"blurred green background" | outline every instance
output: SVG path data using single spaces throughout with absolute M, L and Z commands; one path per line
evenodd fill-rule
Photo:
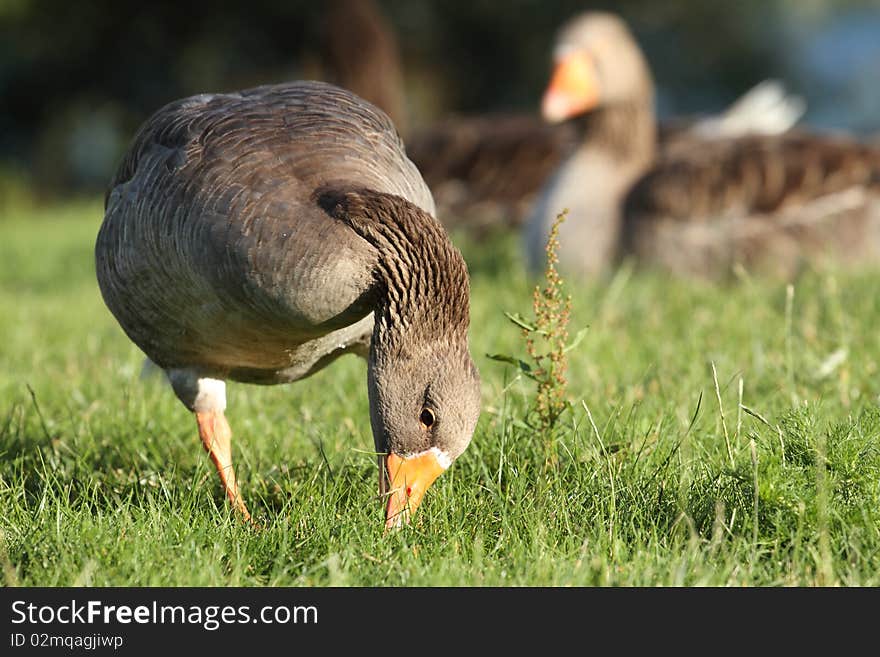
M 567 17 L 586 9 L 609 9 L 625 17 L 645 50 L 657 83 L 659 116 L 717 112 L 753 85 L 766 78 L 778 78 L 808 103 L 804 122 L 817 128 L 848 130 L 867 136 L 880 132 L 880 3 L 875 0 L 755 0 L 707 2 L 695 0 L 626 0 L 598 3 L 569 0 L 388 0 L 371 3 L 396 40 L 402 72 L 403 134 L 449 114 L 500 111 L 535 112 L 546 80 L 554 31 Z M 14 203 L 101 192 L 138 124 L 164 103 L 189 94 L 232 89 L 299 78 L 335 79 L 328 45 L 335 36 L 357 49 L 358 29 L 327 17 L 339 2 L 255 0 L 228 6 L 205 0 L 183 0 L 134 3 L 111 0 L 0 0 L 0 210 Z

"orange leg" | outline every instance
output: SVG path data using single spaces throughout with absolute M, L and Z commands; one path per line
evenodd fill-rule
M 234 507 L 242 514 L 245 520 L 250 520 L 251 516 L 241 497 L 240 492 L 232 462 L 231 445 L 231 430 L 222 410 L 195 412 L 201 439 L 204 447 L 211 457 L 216 467 L 227 494 Z

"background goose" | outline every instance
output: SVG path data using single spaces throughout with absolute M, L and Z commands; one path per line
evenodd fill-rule
M 164 106 L 141 127 L 106 194 L 106 214 L 96 242 L 96 273 L 105 302 L 130 338 L 166 373 L 177 396 L 195 415 L 201 440 L 213 459 L 230 500 L 248 518 L 232 466 L 230 429 L 225 417 L 225 379 L 270 385 L 302 379 L 349 351 L 366 357 L 371 424 L 380 463 L 380 492 L 392 485 L 386 515 L 388 525 L 401 523 L 419 503 L 426 489 L 469 444 L 480 410 L 479 376 L 468 351 L 469 287 L 466 265 L 435 218 L 432 198 L 386 114 L 351 93 L 325 83 L 297 82 L 227 94 L 194 96 Z
M 542 187 L 570 155 L 591 136 L 580 121 L 548 122 L 535 114 L 500 114 L 450 117 L 414 132 L 407 142 L 407 153 L 422 173 L 438 205 L 438 216 L 448 228 L 461 227 L 478 236 L 496 227 L 518 227 L 525 222 Z M 673 117 L 659 122 L 657 137 L 659 150 L 674 149 L 692 142 L 692 138 L 711 139 L 756 134 L 780 134 L 792 128 L 804 113 L 803 99 L 788 93 L 777 80 L 765 80 L 749 90 L 726 110 L 715 116 Z
M 560 262 L 570 270 L 591 275 L 607 267 L 621 252 L 681 273 L 717 276 L 736 262 L 790 276 L 805 258 L 830 254 L 853 263 L 880 256 L 880 213 L 877 200 L 878 151 L 849 139 L 795 131 L 778 135 L 706 135 L 696 129 L 658 148 L 653 111 L 653 85 L 649 68 L 629 30 L 619 18 L 605 13 L 588 13 L 571 20 L 560 31 L 554 57 L 557 65 L 541 106 L 545 118 L 556 122 L 580 116 L 584 139 L 544 187 L 524 235 L 531 267 L 539 268 L 543 260 L 543 246 L 551 221 L 565 207 L 571 211 L 561 230 Z

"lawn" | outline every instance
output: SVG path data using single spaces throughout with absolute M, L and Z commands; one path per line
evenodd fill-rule
M 504 312 L 531 315 L 532 288 L 512 235 L 477 243 L 456 235 L 472 274 L 472 352 L 483 379 L 483 410 L 472 446 L 430 490 L 412 526 L 385 534 L 369 425 L 365 363 L 346 356 L 310 379 L 286 386 L 262 387 L 231 383 L 228 390 L 234 454 L 244 494 L 261 527 L 241 524 L 225 503 L 214 468 L 200 446 L 193 419 L 159 376 L 141 376 L 142 357 L 103 305 L 94 276 L 93 245 L 102 214 L 99 201 L 9 213 L 0 219 L 0 560 L 5 585 L 309 585 L 731 585 L 880 585 L 880 272 L 805 271 L 792 286 L 739 273 L 726 283 L 674 280 L 627 265 L 600 281 L 565 284 L 572 297 L 571 334 L 588 327 L 569 360 L 567 398 L 572 402 L 555 433 L 541 436 L 524 422 L 535 395 L 534 384 L 488 354 L 525 357 L 524 337 Z

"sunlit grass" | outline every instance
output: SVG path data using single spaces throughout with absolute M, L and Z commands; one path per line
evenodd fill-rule
M 225 503 L 213 467 L 201 449 L 192 418 L 159 377 L 140 379 L 142 356 L 119 329 L 100 297 L 94 277 L 92 249 L 102 210 L 98 201 L 0 218 L 0 566 L 5 584 L 40 585 L 880 585 L 880 273 L 805 272 L 788 293 L 784 282 L 741 278 L 728 284 L 676 281 L 625 266 L 603 281 L 567 285 L 573 300 L 570 330 L 589 329 L 570 359 L 568 380 L 575 411 L 562 415 L 554 468 L 546 468 L 542 444 L 523 425 L 534 385 L 486 353 L 522 353 L 522 336 L 503 314 L 529 311 L 534 283 L 523 272 L 515 236 L 475 245 L 457 234 L 472 273 L 472 349 L 483 379 L 483 412 L 472 446 L 430 491 L 413 527 L 384 535 L 368 416 L 365 364 L 353 357 L 343 358 L 311 379 L 287 386 L 261 387 L 230 383 L 228 416 L 234 432 L 233 447 L 246 500 L 262 526 L 259 530 L 238 522 Z

